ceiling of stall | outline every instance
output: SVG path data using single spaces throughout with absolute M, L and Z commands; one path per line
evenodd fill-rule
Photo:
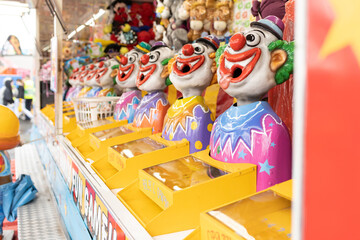
M 94 14 L 98 12 L 100 8 L 105 9 L 109 4 L 110 0 L 63 0 L 63 4 L 62 17 L 65 23 L 65 25 L 69 33 L 75 29 L 80 25 L 84 24 Z M 53 19 L 47 6 L 44 0 L 35 0 L 35 4 L 34 7 L 38 8 L 40 19 L 39 18 L 40 36 L 40 48 L 42 49 L 48 45 L 51 38 L 53 34 Z
M 68 34 L 74 30 L 79 26 L 83 24 L 101 9 L 105 9 L 113 0 L 62 0 L 63 4 L 62 17 L 65 23 L 65 25 L 68 31 Z M 39 48 L 42 50 L 50 44 L 50 40 L 53 35 L 53 18 L 46 4 L 45 0 L 9 0 L 19 2 L 28 3 L 31 8 L 36 8 L 39 14 L 39 27 L 40 35 L 38 39 L 39 43 Z M 151 2 L 154 0 L 134 0 L 131 2 Z M 86 30 L 82 31 L 82 35 L 86 40 L 86 34 L 90 34 Z

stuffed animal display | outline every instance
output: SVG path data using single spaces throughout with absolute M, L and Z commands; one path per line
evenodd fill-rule
M 179 51 L 187 42 L 192 42 L 199 38 L 210 34 L 220 39 L 224 39 L 224 36 L 228 36 L 231 29 L 233 1 L 231 0 L 166 0 L 158 0 L 156 9 L 158 18 L 154 25 L 155 39 L 164 41 L 168 46 L 172 47 L 175 51 Z

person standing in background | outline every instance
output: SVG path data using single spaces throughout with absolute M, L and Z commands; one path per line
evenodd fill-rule
M 18 93 L 15 100 L 15 114 L 20 118 L 23 120 L 25 120 L 21 117 L 25 116 L 21 114 L 25 114 L 26 118 L 31 119 L 33 118 L 33 116 L 31 112 L 27 109 L 25 107 L 25 102 L 24 98 L 25 96 L 24 83 L 22 79 L 17 79 L 17 81 L 18 89 L 17 87 Z M 21 110 L 19 112 L 19 105 Z
M 4 89 L 3 97 L 2 101 L 3 105 L 8 106 L 14 103 L 13 97 L 12 86 L 12 79 L 10 78 L 6 78 L 4 81 L 5 91 Z
M 33 81 L 28 76 L 25 78 L 24 85 L 24 92 L 25 104 L 25 108 L 30 112 L 31 112 L 32 102 L 35 94 L 35 90 Z M 27 116 L 26 115 L 26 120 L 30 120 L 31 119 Z

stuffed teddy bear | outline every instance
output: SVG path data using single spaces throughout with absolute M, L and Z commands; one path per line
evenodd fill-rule
M 214 15 L 213 30 L 213 34 L 217 36 L 217 37 L 221 37 L 225 35 L 225 34 L 228 30 L 231 23 L 232 17 L 232 1 L 224 0 L 223 1 L 217 2 L 216 5 Z
M 188 40 L 192 42 L 193 41 L 201 37 L 201 33 L 203 32 L 204 28 L 204 20 L 205 22 L 207 16 L 207 12 L 206 5 L 204 1 L 196 1 L 191 5 L 190 16 L 190 30 L 188 33 Z

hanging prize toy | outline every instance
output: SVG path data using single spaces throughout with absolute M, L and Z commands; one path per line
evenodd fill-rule
M 136 84 L 136 79 L 138 75 L 140 66 L 140 60 L 142 56 L 150 51 L 150 45 L 146 43 L 142 42 L 137 45 L 129 52 L 124 56 L 118 57 L 119 64 L 119 68 L 114 70 L 116 74 L 116 81 L 117 85 L 123 92 L 119 100 L 116 104 L 114 115 L 114 120 L 120 120 L 127 119 L 128 123 L 132 123 L 134 119 L 135 110 L 137 109 L 140 101 L 142 97 L 141 91 L 137 89 Z
M 183 98 L 176 100 L 169 110 L 165 119 L 165 123 L 162 134 L 162 137 L 167 140 L 177 141 L 186 138 L 190 143 L 190 154 L 207 148 L 209 144 L 210 134 L 213 122 L 211 118 L 211 112 L 205 103 L 204 99 L 201 95 L 204 90 L 208 87 L 213 80 L 214 75 L 216 71 L 215 53 L 219 45 L 219 40 L 215 37 L 210 35 L 206 37 L 197 39 L 195 43 L 191 44 L 186 44 L 176 58 L 173 64 L 170 76 L 171 81 L 177 90 L 183 94 Z
M 191 28 L 188 34 L 188 40 L 191 42 L 201 37 L 201 35 L 204 29 L 204 22 L 206 19 L 207 15 L 207 11 L 206 7 L 205 2 L 199 0 L 197 1 L 192 3 L 190 13 L 190 28 Z
M 175 52 L 176 52 L 181 49 L 182 46 L 188 42 L 187 34 L 187 30 L 185 29 L 184 22 L 180 19 L 178 15 L 179 15 L 178 11 L 183 2 L 182 0 L 175 0 L 171 6 L 171 11 L 173 14 L 170 19 L 169 21 L 170 23 L 167 28 L 166 33 L 163 39 L 166 44 L 170 47 L 174 48 Z
M 268 91 L 275 86 L 287 80 L 293 69 L 293 56 L 294 44 L 282 40 L 284 25 L 282 21 L 275 16 L 268 16 L 267 18 L 251 23 L 251 30 L 245 33 L 236 33 L 231 39 L 219 60 L 219 67 L 217 71 L 218 81 L 222 89 L 231 96 L 237 98 L 237 103 L 220 115 L 214 124 L 210 139 L 211 157 L 217 160 L 229 163 L 249 163 L 257 165 L 257 191 L 262 190 L 291 178 L 291 142 L 287 127 L 272 109 L 268 103 L 261 100 Z
M 151 48 L 150 52 L 142 56 L 140 60 L 141 64 L 136 84 L 140 90 L 148 92 L 143 98 L 136 110 L 133 125 L 135 127 L 152 127 L 153 133 L 157 133 L 161 132 L 163 126 L 164 118 L 169 107 L 169 104 L 166 95 L 163 91 L 166 87 L 166 80 L 169 76 L 168 65 L 169 60 L 174 56 L 174 52 L 166 45 L 162 42 L 156 42 Z
M 257 18 L 255 19 L 258 20 L 262 18 L 265 18 L 272 15 L 277 17 L 281 19 L 283 19 L 283 18 L 285 14 L 285 5 L 288 0 L 263 0 L 261 1 L 255 0 L 252 1 L 252 6 L 251 11 L 253 16 Z
M 232 1 L 230 0 L 224 0 L 226 1 L 221 1 L 216 3 L 216 7 L 215 7 L 213 27 L 214 28 L 213 33 L 214 34 L 218 37 L 224 37 L 224 36 L 228 31 L 230 23 L 231 25 L 232 15 Z

